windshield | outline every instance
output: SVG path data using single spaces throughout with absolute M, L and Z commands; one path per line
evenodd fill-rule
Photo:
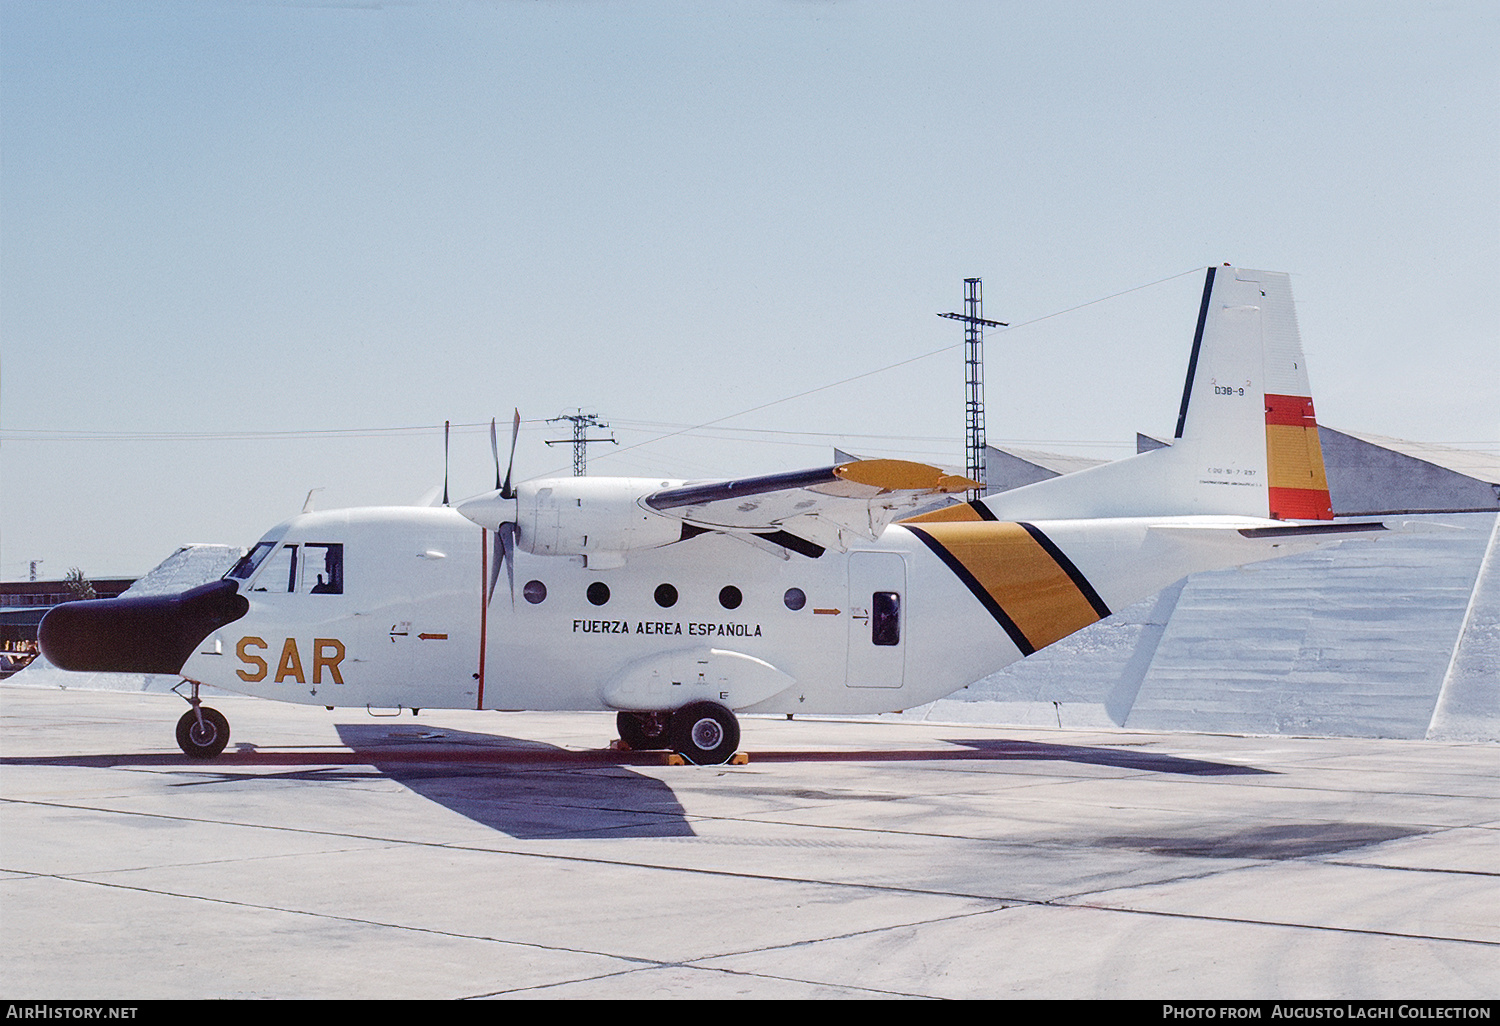
M 275 547 L 276 542 L 260 541 L 229 570 L 224 578 L 228 579 L 247 580 Z

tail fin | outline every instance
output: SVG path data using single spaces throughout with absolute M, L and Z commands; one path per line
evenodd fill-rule
M 1281 519 L 1332 519 L 1331 503 L 1288 275 L 1228 267 L 1208 268 L 1173 446 L 984 498 L 975 518 L 1036 519 L 1224 514 Z

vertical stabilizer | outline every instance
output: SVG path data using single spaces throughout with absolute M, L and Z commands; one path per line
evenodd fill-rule
M 1225 514 L 1282 519 L 1332 519 L 1331 504 L 1288 275 L 1282 273 L 1224 267 L 1208 268 L 1172 446 L 981 499 L 985 513 L 1004 520 L 1100 517 Z
M 1306 366 L 1287 274 L 1229 268 L 1209 268 L 1174 444 L 1197 449 L 1204 482 L 1233 487 L 1263 481 L 1263 497 L 1255 502 L 1255 515 L 1284 519 L 1331 519 L 1332 513 Z

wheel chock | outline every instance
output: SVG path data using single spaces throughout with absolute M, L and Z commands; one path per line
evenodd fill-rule
M 670 752 L 663 755 L 663 765 L 672 766 L 680 766 L 689 765 L 688 761 L 680 754 L 675 752 Z M 749 764 L 749 754 L 744 752 L 737 752 L 724 764 L 738 766 Z

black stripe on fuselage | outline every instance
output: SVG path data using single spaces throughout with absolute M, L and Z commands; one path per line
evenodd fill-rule
M 1067 556 L 1040 530 L 1030 523 L 1018 522 L 1068 577 L 1098 616 L 1102 619 L 1111 615 L 1111 611 L 1089 582 Z

